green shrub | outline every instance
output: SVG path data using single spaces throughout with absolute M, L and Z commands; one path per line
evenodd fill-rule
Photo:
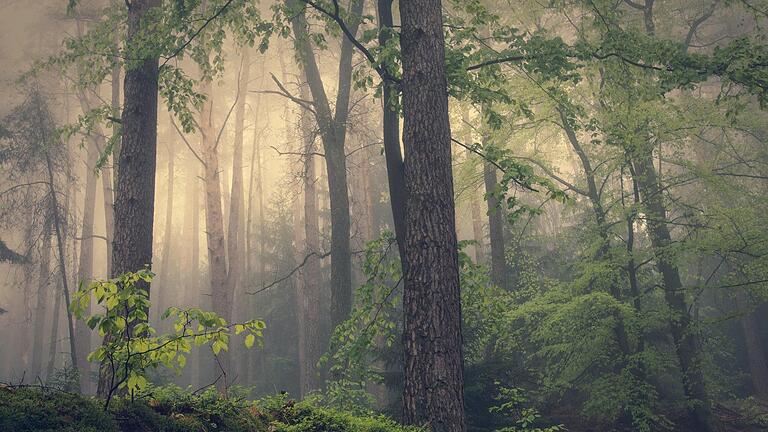
M 37 388 L 25 387 L 20 388 L 0 387 L 0 430 L 17 432 L 34 431 L 43 432 L 47 431 L 68 432 L 105 432 L 118 431 L 117 425 L 95 400 L 74 394 L 51 389 L 43 390 Z

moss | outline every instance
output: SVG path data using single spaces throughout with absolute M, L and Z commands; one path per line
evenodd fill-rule
M 44 390 L 28 387 L 16 388 L 0 387 L 0 430 L 21 432 L 25 431 L 106 432 L 118 431 L 115 421 L 103 411 L 100 404 L 89 398 L 85 398 L 78 395 L 54 390 Z
M 251 432 L 416 432 L 417 429 L 402 426 L 385 417 L 373 414 L 359 415 L 320 406 L 311 401 L 296 402 L 283 395 L 269 398 L 254 402 L 234 394 L 227 399 L 220 398 L 213 389 L 199 394 L 193 394 L 175 386 L 151 387 L 133 400 L 126 398 L 116 398 L 107 412 L 103 411 L 100 401 L 74 394 L 31 388 L 0 388 L 0 431 L 130 432 L 187 432 L 206 431 Z

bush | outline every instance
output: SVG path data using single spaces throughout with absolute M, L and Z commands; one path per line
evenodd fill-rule
M 51 389 L 43 389 L 28 387 L 15 388 L 7 387 L 0 387 L 0 430 L 20 432 L 32 431 L 85 432 L 105 432 L 118 431 L 116 423 L 108 414 L 103 411 L 101 404 L 91 399 L 74 394 Z
M 132 398 L 118 397 L 108 411 L 104 411 L 100 401 L 75 394 L 39 388 L 0 388 L 0 431 L 37 432 L 52 431 L 79 432 L 187 432 L 210 431 L 245 432 L 418 432 L 417 428 L 402 426 L 385 417 L 376 415 L 362 416 L 339 410 L 319 406 L 313 401 L 295 402 L 283 394 L 253 402 L 237 396 L 237 390 L 232 390 L 228 399 L 221 398 L 213 388 L 196 395 L 176 386 L 155 387 L 150 385 Z

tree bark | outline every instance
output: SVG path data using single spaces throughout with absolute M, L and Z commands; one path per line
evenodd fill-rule
M 405 177 L 408 194 L 406 212 L 406 246 L 407 266 L 404 289 L 404 334 L 405 356 L 404 419 L 409 424 L 427 425 L 434 432 L 465 431 L 460 294 L 451 155 L 451 135 L 449 117 L 441 0 L 413 0 L 400 3 L 402 28 L 401 37 L 403 76 L 402 83 L 403 99 L 405 158 Z
M 112 276 L 127 272 L 140 270 L 151 265 L 152 259 L 157 129 L 158 75 L 158 57 L 146 57 L 127 64 L 124 82 L 124 103 L 122 117 L 122 140 L 116 176 L 115 201 L 115 229 L 113 243 L 113 253 Z M 128 7 L 128 29 L 125 42 L 129 46 L 145 36 L 147 30 L 143 22 L 149 14 L 150 9 L 160 5 L 160 0 L 133 0 Z M 107 387 L 108 375 L 102 366 L 97 393 L 105 397 L 109 391 Z M 149 292 L 149 284 L 142 284 L 144 288 Z
M 508 275 L 505 254 L 503 226 L 503 217 L 502 210 L 499 199 L 493 195 L 498 183 L 496 168 L 490 163 L 486 161 L 483 164 L 483 176 L 487 202 L 489 226 L 489 240 L 491 256 L 491 281 L 500 288 L 508 289 L 507 279 Z
M 175 190 L 175 154 L 172 139 L 167 143 L 168 154 L 167 169 L 168 173 L 167 184 L 167 189 L 164 234 L 161 261 L 161 265 L 162 279 L 166 287 L 170 287 L 174 282 L 171 259 L 171 250 L 173 243 L 173 206 Z M 161 321 L 159 317 L 166 307 L 170 306 L 165 290 L 158 291 L 156 310 L 158 316 L 155 320 L 160 328 Z
M 633 161 L 637 182 L 647 215 L 648 232 L 656 258 L 656 265 L 663 278 L 664 297 L 670 311 L 670 327 L 682 373 L 682 379 L 685 395 L 693 405 L 690 409 L 691 419 L 697 429 L 701 431 L 709 431 L 713 429 L 709 398 L 705 386 L 704 376 L 701 367 L 702 358 L 697 338 L 688 311 L 681 280 L 677 266 L 670 261 L 665 249 L 673 243 L 667 224 L 667 212 L 662 199 L 662 191 L 653 162 L 651 150 L 647 149 Z

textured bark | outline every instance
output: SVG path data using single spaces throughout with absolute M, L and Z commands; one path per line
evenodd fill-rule
M 51 267 L 50 269 L 51 251 L 51 222 L 50 217 L 47 217 L 42 232 L 42 242 L 40 248 L 40 256 L 37 291 L 36 296 L 35 319 L 33 325 L 33 337 L 32 341 L 33 345 L 32 362 L 30 371 L 32 377 L 42 379 L 43 336 L 47 315 L 50 279 Z
M 745 340 L 746 352 L 754 395 L 759 397 L 764 400 L 768 400 L 768 364 L 766 361 L 766 353 L 762 341 L 757 320 L 756 314 L 749 303 L 745 290 L 740 288 L 736 290 L 735 296 L 737 308 L 742 313 L 740 320 L 744 335 Z
M 665 250 L 672 242 L 667 222 L 667 212 L 662 199 L 662 189 L 657 176 L 650 149 L 637 156 L 633 163 L 637 183 L 647 215 L 648 232 L 655 255 L 657 267 L 662 276 L 665 301 L 670 311 L 669 323 L 682 373 L 682 378 L 685 395 L 693 405 L 690 411 L 691 419 L 697 431 L 709 431 L 713 429 L 709 398 L 706 391 L 704 378 L 701 366 L 702 358 L 699 345 L 688 309 L 678 268 L 669 258 Z
M 413 0 L 400 3 L 402 28 L 401 39 L 403 74 L 402 84 L 403 96 L 405 159 L 405 177 L 408 194 L 406 214 L 406 253 L 408 264 L 404 281 L 404 334 L 405 356 L 404 419 L 408 424 L 426 424 L 434 432 L 465 431 L 460 294 L 451 155 L 450 130 L 441 4 L 440 0 Z
M 316 118 L 324 149 L 330 201 L 331 225 L 331 323 L 334 328 L 347 318 L 351 310 L 352 302 L 352 284 L 350 242 L 350 220 L 345 147 L 346 129 L 351 88 L 353 44 L 346 38 L 342 38 L 339 66 L 339 76 L 335 110 L 332 111 L 307 33 L 307 24 L 304 9 L 291 20 L 296 48 L 302 69 L 307 79 L 314 104 Z M 364 0 L 353 0 L 349 16 L 358 17 L 362 14 Z M 360 19 L 351 19 L 348 24 L 351 33 L 356 35 Z M 296 0 L 287 0 L 288 5 L 293 7 L 297 4 Z
M 113 243 L 113 253 L 112 276 L 151 267 L 152 257 L 157 130 L 158 57 L 140 59 L 127 66 L 124 81 L 124 100 L 122 117 L 122 142 L 118 162 L 119 169 L 116 174 L 115 203 L 115 229 Z M 133 0 L 128 8 L 128 30 L 125 43 L 129 45 L 145 31 L 142 24 L 150 9 L 160 4 L 159 0 Z M 108 385 L 109 375 L 102 366 L 97 393 L 102 397 L 109 393 Z M 149 290 L 149 285 L 145 283 L 144 288 Z
M 407 196 L 405 184 L 404 166 L 400 143 L 400 115 L 391 105 L 398 97 L 397 90 L 393 83 L 386 81 L 383 84 L 383 139 L 391 206 L 395 233 L 404 275 L 406 266 L 405 253 L 405 212 Z M 394 0 L 378 0 L 377 7 L 379 22 L 379 44 L 383 47 L 391 38 L 390 32 L 393 27 L 392 5 Z

